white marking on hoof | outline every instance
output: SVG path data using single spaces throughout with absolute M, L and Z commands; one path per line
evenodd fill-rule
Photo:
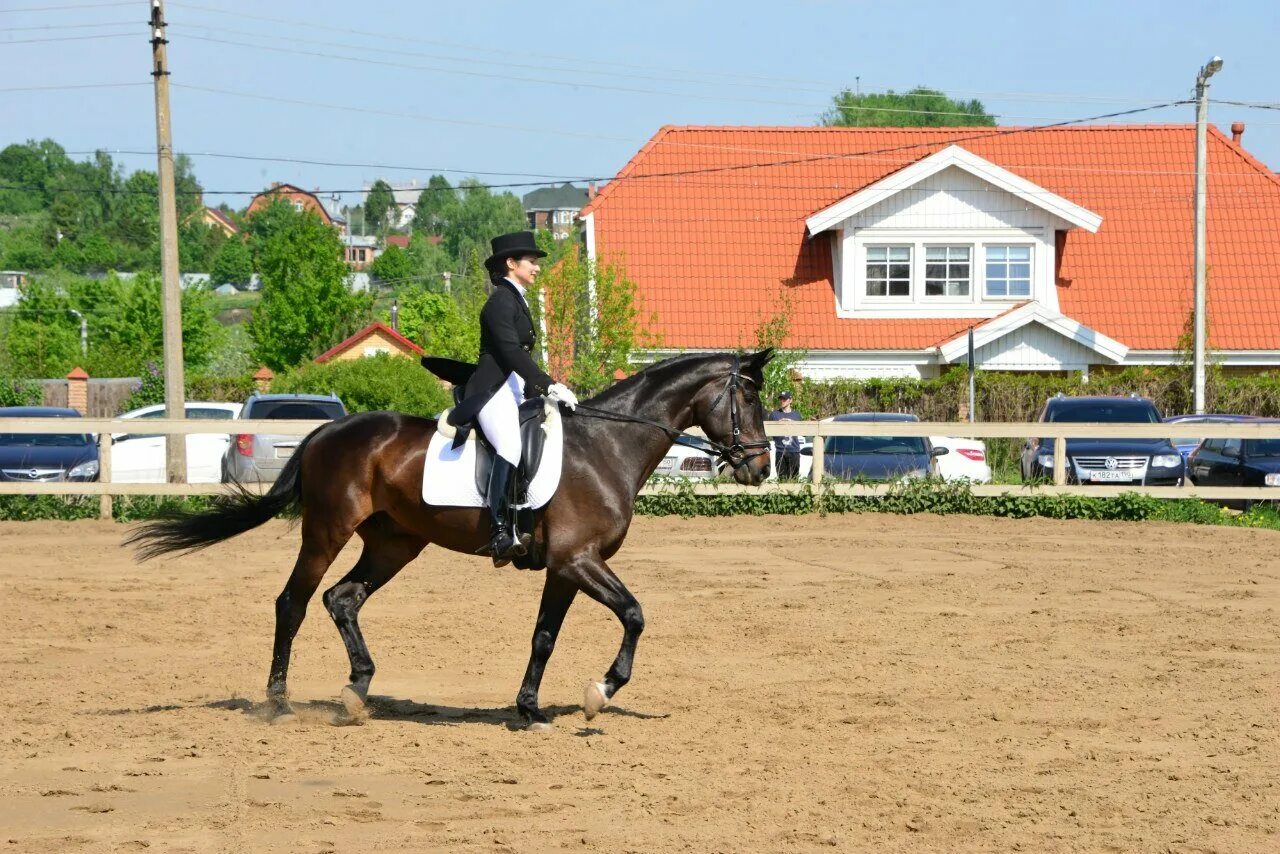
M 554 732 L 554 728 L 550 723 L 544 722 L 532 722 L 525 728 L 527 732 L 543 734 Z
M 608 705 L 609 699 L 606 685 L 601 682 L 589 682 L 585 688 L 584 705 L 584 713 L 586 720 L 590 721 L 604 708 Z

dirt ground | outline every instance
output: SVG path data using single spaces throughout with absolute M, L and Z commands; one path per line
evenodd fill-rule
M 549 735 L 512 731 L 513 701 L 525 663 L 542 577 L 431 549 L 365 606 L 361 620 L 377 665 L 370 718 L 363 725 L 333 726 L 347 669 L 344 647 L 317 598 L 295 645 L 291 687 L 302 717 L 293 726 L 272 726 L 261 711 L 276 595 L 292 562 L 298 534 L 279 522 L 190 558 L 139 565 L 118 545 L 125 529 L 104 522 L 0 524 L 0 575 L 7 639 L 0 651 L 7 687 L 0 699 L 0 839 L 5 851 L 616 851 L 1280 851 L 1280 537 L 1275 532 L 1154 524 L 853 515 L 822 518 L 638 519 L 614 568 L 643 603 L 648 623 L 631 684 L 588 726 L 581 713 L 583 685 L 603 674 L 617 649 L 621 629 L 604 609 L 581 596 L 570 614 L 541 694 L 558 716 Z M 329 575 L 333 582 L 357 556 L 352 545 Z

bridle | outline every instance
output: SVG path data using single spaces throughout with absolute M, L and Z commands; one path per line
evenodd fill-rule
M 731 428 L 731 444 L 724 445 L 707 438 L 686 433 L 664 424 L 637 416 L 602 409 L 579 403 L 575 411 L 592 416 L 606 416 L 610 419 L 645 424 L 663 430 L 673 439 L 673 443 L 693 448 L 711 455 L 731 466 L 735 471 L 759 456 L 768 456 L 770 441 L 745 443 L 741 441 L 741 421 L 737 393 L 744 382 L 757 386 L 752 378 L 741 373 L 740 358 L 734 354 L 732 366 L 725 386 L 712 403 L 708 411 L 713 412 L 727 395 L 729 401 Z

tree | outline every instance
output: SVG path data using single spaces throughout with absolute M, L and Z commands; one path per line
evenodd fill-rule
M 832 97 L 832 106 L 819 117 L 819 125 L 838 127 L 882 127 L 995 126 L 995 120 L 978 100 L 962 101 L 950 99 L 940 91 L 920 86 L 903 93 L 894 92 L 857 94 L 847 88 Z
M 521 201 L 511 193 L 494 194 L 475 178 L 467 178 L 459 184 L 457 205 L 450 210 L 450 219 L 443 235 L 442 246 L 451 257 L 462 259 L 474 248 L 488 256 L 489 242 L 495 236 L 527 228 L 528 222 Z
M 245 218 L 244 228 L 255 269 L 261 271 L 265 247 L 280 234 L 295 226 L 303 214 L 287 201 L 278 196 L 273 198 L 264 206 Z
M 473 362 L 478 358 L 479 342 L 479 311 L 482 303 L 468 297 L 461 298 L 420 287 L 401 292 L 398 298 L 399 310 L 399 326 L 401 333 L 421 346 L 427 354 Z
M 658 346 L 658 338 L 648 330 L 653 318 L 646 318 L 637 300 L 636 287 L 619 265 L 612 263 L 599 264 L 583 258 L 579 249 L 567 253 L 560 261 L 543 272 L 538 280 L 535 297 L 544 309 L 547 333 L 548 371 L 574 388 L 588 394 L 597 393 L 613 383 L 616 370 L 631 372 L 630 356 L 635 350 Z
M 413 227 L 414 231 L 437 236 L 443 235 L 448 227 L 452 211 L 457 203 L 457 197 L 449 181 L 442 175 L 432 175 L 427 185 L 419 195 L 414 210 Z
M 278 371 L 291 367 L 313 357 L 355 331 L 370 318 L 372 303 L 371 296 L 352 293 L 347 286 L 342 244 L 336 230 L 324 224 L 315 213 L 309 211 L 301 214 L 264 242 L 259 267 L 262 284 L 262 297 L 249 324 L 256 360 Z
M 372 227 L 377 234 L 382 234 L 392 225 L 397 208 L 393 192 L 389 184 L 379 178 L 373 184 L 366 198 L 364 207 L 365 219 L 365 224 Z
M 403 283 L 413 276 L 414 272 L 412 261 L 407 252 L 397 245 L 391 244 L 386 247 L 371 264 L 370 269 L 371 275 L 383 283 L 393 286 Z
M 210 272 L 211 284 L 216 287 L 226 283 L 242 287 L 250 282 L 253 272 L 252 258 L 243 240 L 234 237 L 224 242 L 214 257 Z

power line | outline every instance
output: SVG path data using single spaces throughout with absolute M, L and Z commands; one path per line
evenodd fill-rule
M 28 7 L 22 8 L 0 9 L 0 13 L 43 12 L 65 10 L 100 8 L 127 6 L 137 7 L 138 3 L 134 0 L 116 0 L 116 2 L 47 6 Z
M 1239 106 L 1248 108 L 1272 110 L 1280 110 L 1280 103 L 1270 102 L 1258 102 L 1216 99 L 1210 99 L 1210 104 L 1217 104 Z
M 8 40 L 0 40 L 0 46 L 19 44 L 94 40 L 127 37 L 138 37 L 138 31 L 127 33 L 101 34 L 77 36 Z
M 83 24 L 52 24 L 24 27 L 6 27 L 5 30 L 9 32 L 24 31 L 47 30 L 87 29 L 116 26 L 137 26 L 139 21 L 120 21 L 116 22 L 89 23 Z
M 66 90 L 74 90 L 104 88 L 115 88 L 145 86 L 152 86 L 150 82 L 123 83 L 74 84 L 59 85 L 1 88 L 0 93 Z

